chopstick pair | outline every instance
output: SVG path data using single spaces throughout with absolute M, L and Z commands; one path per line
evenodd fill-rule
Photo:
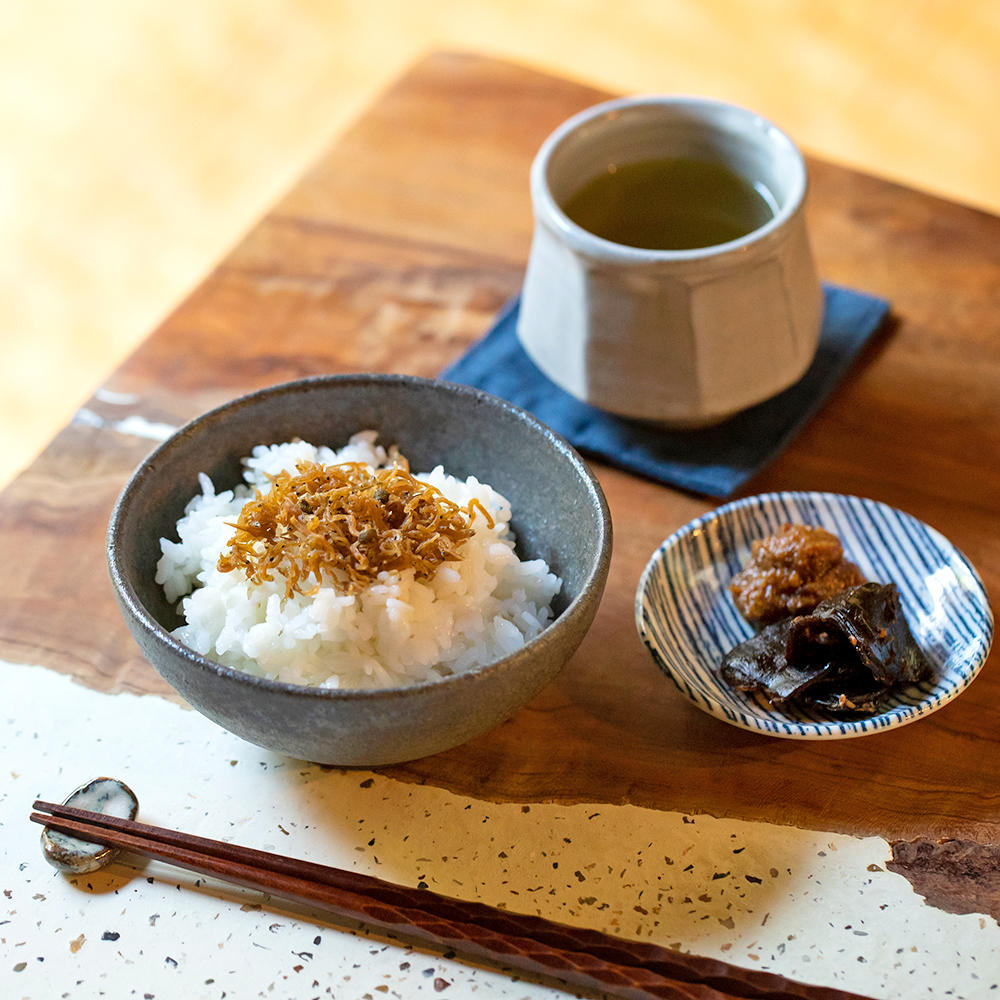
M 520 969 L 554 976 L 571 983 L 638 1000 L 726 1000 L 733 997 L 773 1000 L 860 1000 L 855 993 L 797 983 L 769 973 L 747 970 L 713 959 L 687 955 L 652 944 L 619 939 L 598 931 L 575 927 L 382 881 L 373 877 L 41 800 L 33 803 L 32 821 L 88 841 L 116 847 L 200 874 L 312 906 L 387 930 Z

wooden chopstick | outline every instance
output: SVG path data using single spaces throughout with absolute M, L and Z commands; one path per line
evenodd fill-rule
M 321 907 L 339 915 L 521 969 L 553 975 L 570 982 L 627 997 L 669 1000 L 720 1000 L 731 997 L 766 998 L 770 1000 L 860 1000 L 855 993 L 797 983 L 769 973 L 743 969 L 717 960 L 687 955 L 651 944 L 619 939 L 598 931 L 579 928 L 383 881 L 373 877 L 41 800 L 35 802 L 30 820 L 89 841 L 117 847 L 201 874 L 295 901 Z

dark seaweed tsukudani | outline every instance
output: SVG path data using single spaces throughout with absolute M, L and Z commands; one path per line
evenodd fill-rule
M 903 613 L 896 584 L 867 583 L 849 588 L 819 604 L 812 613 L 789 618 L 770 625 L 726 654 L 721 662 L 721 672 L 726 681 L 741 692 L 760 693 L 776 707 L 797 703 L 824 708 L 836 713 L 869 714 L 879 711 L 893 690 L 930 678 L 933 669 L 915 642 Z

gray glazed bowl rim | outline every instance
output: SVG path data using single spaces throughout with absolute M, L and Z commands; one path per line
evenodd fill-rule
M 135 469 L 114 504 L 106 537 L 107 560 L 113 587 L 141 627 L 175 655 L 184 659 L 191 667 L 257 689 L 296 698 L 334 702 L 373 702 L 429 696 L 444 686 L 469 685 L 484 674 L 509 670 L 534 655 L 535 648 L 554 634 L 572 628 L 575 619 L 586 612 L 587 597 L 595 583 L 605 579 L 610 561 L 612 521 L 609 508 L 601 486 L 584 460 L 566 440 L 523 408 L 477 389 L 456 383 L 401 374 L 360 373 L 356 374 L 312 376 L 272 385 L 234 398 L 189 420 L 158 446 Z M 507 412 L 537 432 L 573 466 L 588 493 L 588 500 L 598 509 L 601 532 L 596 556 L 586 571 L 584 583 L 574 598 L 540 634 L 514 653 L 463 673 L 410 685 L 371 689 L 314 687 L 255 676 L 205 657 L 177 640 L 148 610 L 130 581 L 128 569 L 123 565 L 118 541 L 141 486 L 156 473 L 156 464 L 161 457 L 182 448 L 188 438 L 237 410 L 285 393 L 308 390 L 325 385 L 380 384 L 424 385 L 437 388 Z

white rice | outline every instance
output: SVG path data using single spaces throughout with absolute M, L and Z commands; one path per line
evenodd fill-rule
M 460 561 L 442 564 L 431 579 L 416 580 L 412 569 L 393 574 L 382 572 L 372 586 L 354 595 L 343 595 L 327 584 L 311 595 L 286 596 L 285 578 L 277 573 L 271 583 L 251 584 L 242 571 L 220 572 L 216 564 L 235 532 L 231 526 L 256 487 L 265 494 L 271 486 L 265 474 L 295 473 L 298 460 L 332 464 L 361 461 L 374 469 L 392 461 L 373 431 L 363 431 L 337 452 L 300 441 L 256 448 L 244 462 L 246 484 L 217 494 L 208 475 L 200 475 L 201 494 L 192 498 L 177 526 L 178 541 L 162 539 L 156 578 L 171 603 L 181 598 L 177 611 L 187 622 L 172 634 L 199 654 L 252 674 L 288 682 L 331 688 L 375 688 L 408 685 L 470 670 L 514 652 L 544 629 L 552 618 L 550 603 L 562 585 L 543 560 L 521 561 L 514 550 L 515 539 L 509 528 L 510 503 L 496 491 L 472 477 L 462 483 L 439 468 L 415 476 L 463 507 L 476 497 L 495 520 L 491 529 L 482 516 L 474 519 L 475 534 L 462 545 Z

